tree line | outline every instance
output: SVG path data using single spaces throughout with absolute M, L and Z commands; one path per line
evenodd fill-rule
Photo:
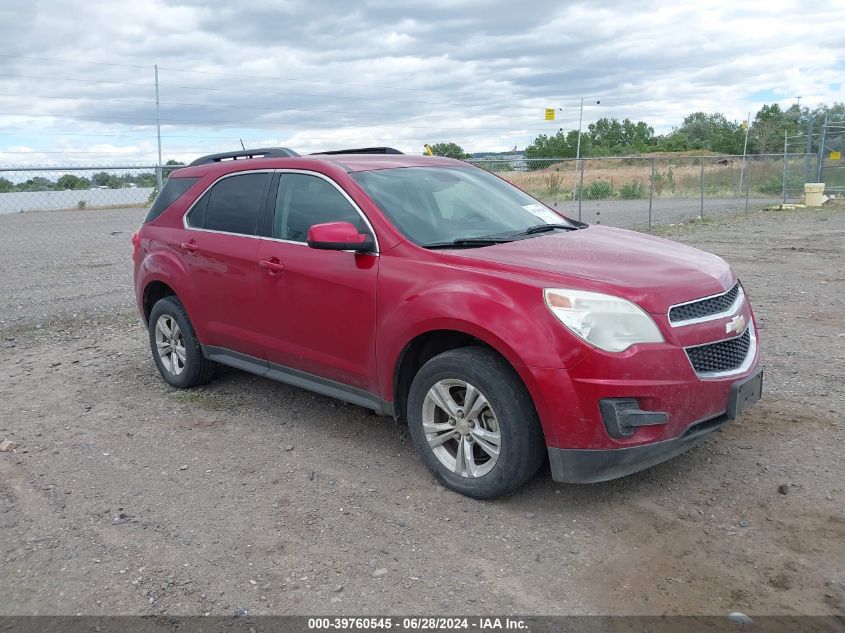
M 694 112 L 686 116 L 681 124 L 665 134 L 655 135 L 653 127 L 642 121 L 634 122 L 627 118 L 622 120 L 604 117 L 588 125 L 581 133 L 580 155 L 586 157 L 595 157 L 658 152 L 707 151 L 723 154 L 742 154 L 746 132 L 742 122 L 728 120 L 723 113 Z M 812 109 L 795 104 L 784 110 L 778 104 L 764 105 L 752 118 L 748 132 L 748 153 L 778 153 L 783 151 L 784 133 L 792 135 L 806 132 L 811 122 L 813 133 L 819 133 L 826 115 L 830 121 L 845 121 L 845 104 L 836 102 L 832 106 L 822 105 Z M 578 130 L 559 130 L 555 135 L 540 134 L 525 148 L 524 155 L 529 158 L 563 157 L 573 159 L 577 154 Z M 462 159 L 470 156 L 459 146 L 451 141 L 431 145 L 434 154 Z

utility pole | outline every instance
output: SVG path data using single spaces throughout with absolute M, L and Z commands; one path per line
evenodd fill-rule
M 582 125 L 583 115 L 584 99 L 582 96 L 580 99 L 579 122 L 577 141 L 576 158 L 576 162 L 580 157 L 580 149 L 581 139 Z
M 579 123 L 577 139 L 575 168 L 577 173 L 580 161 L 580 150 L 582 129 L 584 102 L 584 97 L 580 97 Z M 579 192 L 579 218 L 580 216 L 580 208 L 583 195 L 583 165 L 581 165 L 581 176 L 582 184 L 581 189 Z M 596 100 L 596 105 L 600 104 L 600 100 Z
M 162 188 L 162 164 L 161 141 L 160 119 L 159 102 L 159 89 L 158 68 L 157 64 L 154 65 L 155 75 L 155 95 L 156 117 L 157 138 L 158 156 L 156 174 L 157 188 L 160 192 Z
M 582 129 L 583 114 L 584 104 L 584 97 L 580 97 L 579 123 L 577 140 L 576 155 L 576 159 L 580 159 L 580 149 Z M 600 100 L 596 100 L 596 105 L 600 105 Z

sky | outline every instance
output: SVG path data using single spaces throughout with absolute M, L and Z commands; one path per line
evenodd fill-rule
M 813 105 L 845 101 L 845 15 L 840 0 L 804 2 L 718 0 L 658 2 L 594 0 L 590 2 L 469 0 L 380 0 L 355 2 L 338 0 L 135 0 L 131 2 L 80 2 L 76 0 L 2 0 L 0 18 L 0 167 L 24 165 L 152 165 L 157 159 L 154 65 L 158 65 L 162 158 L 187 161 L 206 153 L 250 147 L 283 146 L 302 152 L 388 144 L 408 153 L 422 153 L 423 144 L 452 140 L 470 152 L 522 149 L 539 134 L 578 128 L 580 98 L 584 97 L 583 126 L 603 116 L 643 120 L 664 134 L 694 111 L 720 112 L 738 122 L 765 103 Z M 544 121 L 544 108 L 556 108 L 556 121 Z

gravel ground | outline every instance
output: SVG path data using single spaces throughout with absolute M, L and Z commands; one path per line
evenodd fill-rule
M 142 207 L 100 210 L 42 211 L 0 215 L 0 328 L 13 323 L 22 324 L 42 321 L 56 316 L 100 314 L 108 314 L 119 308 L 129 308 L 134 302 L 131 255 L 131 235 L 140 225 L 146 213 Z
M 403 429 L 362 409 L 230 369 L 204 388 L 183 392 L 168 388 L 155 372 L 143 330 L 127 307 L 125 270 L 115 265 L 113 282 L 83 286 L 75 316 L 56 317 L 41 294 L 0 327 L 0 438 L 17 442 L 16 452 L 0 452 L 0 614 L 230 614 L 241 608 L 252 614 L 381 613 L 696 614 L 843 614 L 845 605 L 845 474 L 842 463 L 845 359 L 844 208 L 819 211 L 766 212 L 666 230 L 672 238 L 718 253 L 730 261 L 745 283 L 759 316 L 766 375 L 764 399 L 751 412 L 690 453 L 648 471 L 614 482 L 585 486 L 556 485 L 544 470 L 520 492 L 496 502 L 475 502 L 440 488 L 418 460 Z M 103 258 L 129 251 L 124 233 Z M 12 284 L 4 266 L 3 293 Z

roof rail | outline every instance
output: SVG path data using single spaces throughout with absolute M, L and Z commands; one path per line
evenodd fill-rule
M 248 159 L 255 158 L 288 157 L 296 157 L 300 155 L 296 152 L 288 148 L 279 147 L 277 148 L 262 148 L 220 153 L 203 156 L 191 162 L 188 166 L 206 165 L 228 160 Z
M 394 148 L 388 147 L 368 147 L 364 148 L 347 149 L 323 151 L 314 153 L 320 155 L 352 154 L 403 154 L 402 152 Z

